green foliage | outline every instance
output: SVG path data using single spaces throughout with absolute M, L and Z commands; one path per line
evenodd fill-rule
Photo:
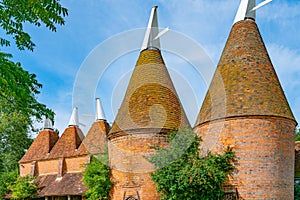
M 25 23 L 33 24 L 33 25 L 38 27 L 44 24 L 50 31 L 56 31 L 56 25 L 63 25 L 64 21 L 63 17 L 67 16 L 68 12 L 66 8 L 62 7 L 58 0 L 0 0 L 0 25 L 2 29 L 3 29 L 7 36 L 12 36 L 17 46 L 21 50 L 28 49 L 32 51 L 35 45 L 31 40 L 30 36 L 23 28 Z M 6 38 L 0 37 L 0 46 L 10 46 L 10 41 Z
M 9 60 L 9 55 L 0 53 L 0 61 L 1 65 L 0 72 L 0 100 L 1 104 L 0 108 L 2 112 L 9 113 L 12 111 L 17 111 L 21 113 L 27 117 L 35 117 L 40 120 L 42 116 L 46 116 L 53 119 L 54 113 L 50 110 L 46 108 L 46 106 L 38 102 L 35 96 L 40 93 L 39 89 L 43 86 L 36 80 L 36 74 L 31 74 L 23 69 L 20 63 L 15 63 Z
M 6 172 L 0 173 L 0 199 L 8 193 L 9 189 L 14 184 L 18 177 L 19 173 L 17 169 L 15 170 L 11 170 L 10 172 Z
M 0 141 L 1 139 L 0 148 L 0 173 L 4 172 L 8 172 L 18 168 L 18 162 L 22 157 L 32 142 L 32 140 L 29 136 L 27 132 L 27 126 L 28 122 L 26 118 L 21 114 L 14 112 L 8 113 L 0 112 Z
M 37 188 L 37 184 L 34 182 L 34 178 L 27 175 L 28 176 L 22 177 L 18 177 L 14 185 L 13 185 L 9 188 L 12 192 L 12 198 L 15 199 L 21 199 L 32 198 L 36 197 Z
M 294 185 L 294 200 L 300 200 L 300 182 L 298 181 L 296 181 Z
M 295 141 L 300 141 L 300 129 L 298 126 L 295 131 L 295 136 L 296 134 Z
M 36 96 L 39 93 L 42 86 L 36 79 L 36 75 L 28 72 L 22 68 L 21 64 L 11 61 L 12 55 L 0 51 L 0 141 L 0 193 L 2 197 L 7 191 L 7 189 L 11 182 L 13 175 L 18 167 L 18 162 L 28 148 L 32 141 L 27 131 L 33 130 L 34 120 L 41 120 L 44 115 L 53 120 L 55 114 L 44 105 L 37 101 Z M 61 6 L 58 0 L 0 0 L 0 28 L 4 34 L 0 35 L 0 47 L 11 46 L 11 39 L 15 42 L 17 47 L 21 50 L 28 49 L 33 51 L 35 45 L 31 40 L 30 36 L 23 28 L 25 24 L 31 24 L 38 27 L 44 24 L 50 31 L 56 31 L 56 25 L 63 25 L 64 21 L 63 17 L 68 15 L 67 9 Z M 21 185 L 21 180 L 19 180 L 19 185 Z
M 9 55 L 7 55 L 0 53 L 0 61 L 1 65 L 0 70 L 0 141 L 1 139 L 0 148 L 0 173 L 3 172 L 12 170 L 18 167 L 18 162 L 24 154 L 32 142 L 32 140 L 28 133 L 30 129 L 33 130 L 33 124 L 35 119 L 40 120 L 42 116 L 46 116 L 53 120 L 54 113 L 44 105 L 37 101 L 36 97 L 42 85 L 37 82 L 35 75 L 23 70 L 19 63 L 15 63 L 9 60 Z
M 222 187 L 229 174 L 234 168 L 232 164 L 234 157 L 234 153 L 228 148 L 223 155 L 209 153 L 205 156 L 201 156 L 199 152 L 199 146 L 201 139 L 195 136 L 192 130 L 185 130 L 171 133 L 169 137 L 170 145 L 167 147 L 159 149 L 158 153 L 154 155 L 150 158 L 150 162 L 155 163 L 156 171 L 151 174 L 151 178 L 157 185 L 157 190 L 161 196 L 161 200 L 175 200 L 179 199 L 192 200 L 198 199 L 205 200 L 209 200 L 220 199 L 224 194 Z
M 89 188 L 86 192 L 85 195 L 87 199 L 88 200 L 110 200 L 109 193 L 112 186 L 112 183 L 110 179 L 110 169 L 108 165 L 108 154 L 106 153 L 102 155 L 96 158 L 97 157 L 92 156 L 91 161 L 86 167 L 85 171 L 83 172 L 83 176 L 84 184 Z

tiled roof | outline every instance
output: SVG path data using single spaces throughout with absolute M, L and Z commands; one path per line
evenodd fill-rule
M 145 129 L 172 129 L 177 128 L 182 129 L 189 125 L 186 115 L 183 109 L 168 72 L 163 60 L 160 50 L 156 49 L 147 49 L 142 51 L 141 51 L 130 81 L 124 98 L 115 120 L 109 133 L 109 137 L 120 132 Z
M 82 143 L 83 143 L 88 152 L 92 154 L 98 154 L 104 151 L 106 146 L 107 135 L 110 127 L 109 128 L 109 124 L 104 120 L 100 120 L 95 122 L 94 122 L 92 126 L 89 130 L 85 138 Z
M 66 173 L 61 179 L 57 179 L 57 175 L 49 175 L 39 176 L 35 179 L 38 184 L 38 189 L 37 193 L 39 197 L 50 196 L 59 196 L 76 195 L 80 195 L 84 194 L 87 189 L 84 185 L 82 180 L 83 176 L 81 173 Z
M 48 159 L 52 159 L 64 157 L 72 157 L 82 155 L 86 155 L 88 154 L 87 150 L 83 147 L 79 149 L 80 144 L 81 146 L 82 141 L 84 138 L 84 136 L 82 132 L 79 127 L 75 126 L 71 126 L 66 129 L 65 130 L 62 135 L 57 142 L 50 153 Z
M 23 163 L 32 161 L 41 160 L 47 157 L 47 155 L 51 150 L 59 138 L 58 134 L 55 132 L 51 130 L 42 130 L 34 140 L 32 144 L 25 154 L 19 162 L 19 163 Z
M 256 24 L 253 20 L 245 20 L 235 23 L 233 26 L 211 83 L 196 122 L 196 126 L 203 123 L 214 120 L 228 117 L 261 115 L 276 116 L 284 117 L 290 119 L 295 120 L 282 89 L 279 81 L 268 54 Z

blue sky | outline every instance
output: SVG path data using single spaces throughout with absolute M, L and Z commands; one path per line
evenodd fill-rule
M 26 51 L 19 51 L 14 47 L 5 49 L 14 55 L 14 60 L 21 62 L 25 69 L 37 75 L 39 82 L 44 84 L 38 99 L 56 112 L 55 125 L 61 132 L 66 128 L 72 109 L 72 98 L 73 86 L 76 79 L 77 72 L 94 50 L 106 41 L 121 33 L 139 28 L 146 28 L 152 5 L 158 5 L 158 20 L 161 28 L 170 27 L 172 33 L 178 33 L 184 35 L 199 44 L 210 58 L 214 66 L 216 66 L 228 36 L 239 4 L 239 0 L 194 0 L 176 1 L 159 0 L 155 1 L 129 0 L 125 1 L 109 0 L 61 0 L 62 4 L 69 9 L 69 16 L 65 18 L 66 24 L 58 29 L 55 34 L 43 28 L 38 28 L 31 26 L 26 26 L 26 30 L 31 34 L 33 40 L 37 45 L 34 52 Z M 299 40 L 300 26 L 299 22 L 300 16 L 300 0 L 274 0 L 270 4 L 259 9 L 256 14 L 256 21 L 274 66 L 296 119 L 300 120 L 300 96 L 299 92 L 300 82 L 300 46 Z M 139 51 L 135 50 L 127 53 L 114 60 L 107 69 L 98 83 L 93 97 L 101 97 L 108 121 L 112 122 L 116 113 L 131 72 L 138 56 Z M 191 65 L 183 59 L 167 51 L 163 52 L 165 62 L 170 69 L 172 78 L 176 80 L 182 80 L 185 84 L 174 83 L 191 123 L 193 124 L 198 113 L 208 85 L 195 74 Z M 184 91 L 188 91 L 194 94 L 193 98 L 188 98 Z M 80 119 L 85 117 L 94 113 L 80 113 Z M 162 48 L 164 47 L 164 39 L 168 33 L 161 38 Z M 135 42 L 139 43 L 143 38 L 137 37 Z M 104 58 L 101 54 L 99 59 Z M 93 117 L 89 117 L 92 122 Z

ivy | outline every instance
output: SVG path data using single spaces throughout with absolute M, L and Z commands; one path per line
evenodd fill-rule
M 171 144 L 167 147 L 159 149 L 157 154 L 153 155 L 150 159 L 150 162 L 155 163 L 156 171 L 151 174 L 151 178 L 157 184 L 157 190 L 161 196 L 161 200 L 176 200 L 180 199 L 191 200 L 199 199 L 204 200 L 208 200 L 221 199 L 224 194 L 223 188 L 222 186 L 227 179 L 230 173 L 234 168 L 232 162 L 234 158 L 234 154 L 231 149 L 228 148 L 223 154 L 215 154 L 209 153 L 204 156 L 199 151 L 199 147 L 201 139 L 194 134 L 192 130 L 186 129 L 187 130 L 173 132 L 169 135 L 168 139 Z

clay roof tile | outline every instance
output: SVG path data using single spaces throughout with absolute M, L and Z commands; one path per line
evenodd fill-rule
M 156 49 L 147 49 L 142 51 L 141 51 L 130 81 L 124 98 L 115 120 L 109 133 L 109 137 L 120 132 L 124 132 L 145 129 L 166 129 L 171 130 L 179 128 L 183 129 L 190 125 L 187 118 L 170 77 L 170 76 L 163 60 L 160 50 Z
M 69 126 L 63 133 L 51 151 L 49 156 L 48 159 L 52 159 L 64 157 L 72 157 L 82 155 L 87 155 L 88 153 L 86 149 L 84 148 L 79 148 L 84 138 L 84 136 L 82 132 L 78 126 Z
M 260 115 L 277 116 L 295 120 L 281 86 L 278 78 L 272 64 L 265 46 L 256 24 L 253 20 L 243 20 L 234 24 L 231 31 L 209 88 L 204 101 L 196 122 L 196 126 L 206 122 L 212 121 L 218 119 L 223 119 L 227 117 Z
M 48 129 L 44 129 L 46 130 L 42 130 L 34 140 L 33 142 L 25 154 L 19 162 L 19 163 L 23 163 L 28 162 L 41 160 L 47 157 L 48 154 L 51 150 L 58 140 L 59 138 L 58 134 L 52 130 Z

